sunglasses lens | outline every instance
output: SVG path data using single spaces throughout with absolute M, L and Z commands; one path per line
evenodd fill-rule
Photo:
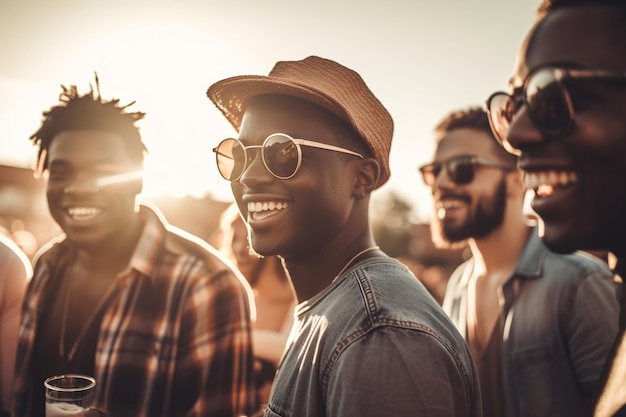
M 548 133 L 558 133 L 563 131 L 568 125 L 572 117 L 566 91 L 562 85 L 557 79 L 554 70 L 550 69 L 545 69 L 537 72 L 530 79 L 526 88 L 526 100 L 528 104 L 533 118 L 539 127 Z
M 495 93 L 488 101 L 488 112 L 490 125 L 495 136 L 500 142 L 505 143 L 508 130 L 515 113 L 515 108 L 513 99 L 508 94 L 502 93 Z
M 218 146 L 216 150 L 216 160 L 219 173 L 227 180 L 232 181 L 237 180 L 241 175 L 245 167 L 246 155 L 245 150 L 240 142 L 234 139 L 224 139 Z
M 287 179 L 293 176 L 296 172 L 300 163 L 300 152 L 298 146 L 290 137 L 280 134 L 275 134 L 268 137 L 265 142 L 262 149 L 263 155 L 263 159 L 267 168 L 272 174 L 281 179 Z
M 474 163 L 470 158 L 463 156 L 446 161 L 445 166 L 448 177 L 456 184 L 469 184 L 474 178 Z M 442 162 L 435 162 L 420 169 L 425 184 L 430 187 L 434 186 L 436 178 L 441 174 Z
M 431 187 L 434 185 L 435 181 L 441 170 L 441 164 L 436 162 L 422 167 L 420 169 L 424 183 L 428 186 Z
M 474 176 L 474 165 L 470 159 L 462 157 L 450 160 L 447 163 L 446 169 L 451 180 L 458 184 L 468 184 L 473 180 Z

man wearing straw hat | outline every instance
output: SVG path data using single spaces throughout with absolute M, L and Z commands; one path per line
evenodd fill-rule
M 223 139 L 214 150 L 221 175 L 229 181 L 238 207 L 248 225 L 251 248 L 261 255 L 282 256 L 297 296 L 294 326 L 276 376 L 265 416 L 408 416 L 421 415 L 456 416 L 481 416 L 480 396 L 475 367 L 467 346 L 449 319 L 423 286 L 406 267 L 388 256 L 375 245 L 369 225 L 369 195 L 390 177 L 389 154 L 393 130 L 393 119 L 357 73 L 333 61 L 312 56 L 303 60 L 278 62 L 268 76 L 238 76 L 217 82 L 208 89 L 208 96 L 238 132 L 238 138 Z

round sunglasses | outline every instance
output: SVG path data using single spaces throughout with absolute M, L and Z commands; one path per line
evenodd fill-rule
M 473 155 L 461 155 L 442 161 L 436 161 L 420 167 L 419 169 L 422 175 L 424 183 L 429 187 L 433 187 L 437 178 L 444 167 L 448 176 L 454 183 L 459 185 L 471 183 L 474 179 L 476 167 L 482 166 L 501 169 L 507 171 L 511 171 L 516 169 L 516 167 L 477 156 Z
M 513 95 L 500 91 L 495 93 L 490 96 L 485 104 L 490 124 L 495 136 L 501 143 L 505 143 L 510 126 L 516 114 L 524 104 L 527 108 L 529 117 L 542 132 L 550 136 L 556 136 L 565 133 L 574 126 L 575 110 L 571 94 L 563 80 L 570 79 L 626 79 L 626 72 L 619 72 L 585 69 L 571 69 L 551 67 L 542 67 L 535 70 L 528 75 L 522 87 L 514 90 Z
M 223 140 L 212 150 L 216 155 L 216 162 L 220 175 L 228 181 L 236 181 L 241 177 L 251 160 L 248 154 L 250 149 L 260 149 L 263 163 L 270 174 L 279 179 L 288 179 L 293 177 L 297 172 L 302 162 L 302 151 L 301 146 L 306 146 L 314 148 L 338 152 L 364 158 L 360 154 L 344 148 L 322 143 L 301 139 L 296 139 L 284 133 L 276 133 L 267 137 L 261 145 L 244 146 L 242 142 L 237 139 L 229 138 Z

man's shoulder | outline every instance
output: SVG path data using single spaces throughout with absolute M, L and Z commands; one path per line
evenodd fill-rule
M 359 287 L 363 291 L 370 287 L 376 295 L 383 297 L 389 295 L 394 302 L 398 301 L 395 293 L 404 292 L 406 296 L 412 297 L 431 296 L 418 278 L 411 272 L 407 266 L 394 258 L 386 257 L 370 258 L 369 260 L 363 261 L 357 269 L 356 278 L 364 284 Z
M 195 275 L 199 278 L 211 280 L 211 285 L 220 285 L 226 287 L 238 287 L 247 293 L 251 293 L 250 286 L 228 259 L 216 249 L 212 246 L 198 237 L 183 230 L 170 226 L 167 230 L 165 242 L 165 250 L 174 256 L 178 257 L 185 262 L 196 263 L 198 268 Z
M 409 271 L 407 267 L 394 259 L 377 258 L 367 261 L 356 278 L 359 283 L 358 288 L 358 294 L 353 296 L 357 301 L 343 304 L 343 310 L 354 312 L 357 305 L 361 305 L 367 317 L 367 324 L 375 328 L 392 327 L 410 329 L 435 335 L 449 337 L 453 326 L 444 311 L 420 281 Z
M 168 226 L 166 234 L 166 249 L 174 253 L 184 254 L 208 261 L 216 261 L 222 259 L 221 255 L 209 244 L 198 237 L 188 232 L 173 226 Z
M 573 253 L 563 254 L 551 251 L 539 237 L 535 234 L 530 238 L 526 248 L 519 261 L 515 269 L 516 273 L 522 276 L 537 277 L 549 279 L 554 278 L 558 278 L 562 281 L 563 276 L 571 278 L 567 280 L 562 285 L 570 284 L 590 277 L 612 280 L 614 275 L 610 270 L 607 263 L 599 258 L 588 253 L 579 251 Z
M 62 234 L 51 239 L 42 245 L 37 251 L 34 256 L 32 261 L 33 265 L 37 265 L 41 261 L 53 260 L 57 260 L 61 257 L 65 256 L 69 253 L 70 247 L 69 242 L 65 234 Z
M 547 250 L 547 254 L 543 261 L 544 271 L 553 272 L 557 274 L 562 274 L 567 272 L 572 275 L 583 277 L 588 276 L 595 276 L 613 279 L 613 275 L 606 261 L 600 259 L 595 256 L 585 252 L 579 251 L 568 254 L 558 254 Z
M 232 264 L 227 260 L 225 256 L 212 246 L 198 237 L 183 230 L 171 226 L 167 229 L 165 241 L 165 251 L 175 256 L 188 257 L 195 261 L 200 262 L 205 269 L 212 274 L 224 271 L 228 272 L 234 270 Z

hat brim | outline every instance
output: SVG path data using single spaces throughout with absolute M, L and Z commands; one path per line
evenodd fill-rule
M 249 100 L 254 97 L 269 94 L 289 96 L 311 102 L 333 113 L 339 117 L 349 122 L 346 111 L 321 92 L 295 83 L 282 81 L 274 77 L 249 75 L 228 78 L 215 83 L 209 87 L 206 94 L 209 98 L 224 115 L 238 133 L 242 118 Z

